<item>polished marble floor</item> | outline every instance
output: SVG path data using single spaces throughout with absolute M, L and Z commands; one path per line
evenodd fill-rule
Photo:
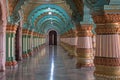
M 39 53 L 35 53 L 35 55 L 31 57 L 20 62 L 19 62 L 18 66 L 14 69 L 7 69 L 6 72 L 2 73 L 0 73 L 0 80 L 95 80 L 93 74 L 94 68 L 86 68 L 76 69 L 75 64 L 75 59 L 70 59 L 67 55 L 67 53 L 62 47 L 58 46 L 47 46 L 47 47 L 42 49 L 42 50 L 39 51 Z

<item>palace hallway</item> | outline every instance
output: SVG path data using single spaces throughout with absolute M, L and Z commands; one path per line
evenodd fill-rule
M 0 0 L 0 80 L 120 80 L 120 0 Z

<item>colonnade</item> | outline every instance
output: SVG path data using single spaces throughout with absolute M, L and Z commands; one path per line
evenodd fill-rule
M 35 54 L 36 54 L 36 52 L 42 48 L 42 47 L 46 45 L 45 36 L 45 35 L 39 33 L 26 29 L 22 28 L 24 29 L 20 29 L 22 30 L 22 40 L 21 38 L 22 47 L 18 47 L 20 48 L 18 49 L 22 48 L 21 51 L 22 49 L 22 53 L 21 56 L 16 53 L 15 50 L 16 49 L 15 44 L 17 44 L 15 37 L 16 31 L 19 26 L 10 24 L 8 24 L 6 28 L 6 66 L 13 66 L 13 67 L 17 65 L 16 56 L 17 55 L 19 56 L 17 57 L 26 58 Z
M 75 33 L 70 33 L 70 31 L 67 32 L 61 35 L 61 45 L 68 51 L 73 50 L 73 47 L 72 49 L 70 48 L 71 42 L 74 43 L 76 50 L 75 48 L 75 52 L 72 52 L 72 54 L 76 54 L 76 61 L 77 59 L 76 67 L 79 68 L 84 67 L 95 66 L 95 68 L 94 75 L 95 75 L 97 80 L 105 80 L 103 79 L 112 80 L 119 80 L 120 78 L 120 34 L 119 36 L 120 30 L 120 15 L 116 13 L 119 11 L 112 13 L 111 12 L 113 11 L 108 12 L 101 14 L 93 13 L 92 16 L 93 20 L 96 25 L 96 29 L 95 30 L 96 34 L 92 34 L 91 29 L 92 31 L 92 26 L 90 25 L 85 24 L 83 25 L 78 25 L 77 24 Z M 68 36 L 71 34 L 76 34 L 76 36 L 74 37 Z M 71 40 L 74 38 L 76 40 Z
M 71 29 L 70 31 L 69 29 L 69 31 L 65 33 L 60 36 L 60 44 L 64 49 L 68 51 L 68 56 L 70 56 L 72 58 L 76 56 L 77 56 L 76 53 L 76 30 Z
M 94 66 L 93 61 L 94 56 L 93 53 L 93 39 L 92 37 L 93 35 L 91 31 L 92 30 L 92 26 L 90 25 L 82 25 L 78 24 L 77 26 L 76 24 L 76 29 L 72 30 L 72 29 L 65 33 L 61 35 L 61 47 L 62 45 L 64 49 L 65 48 L 68 52 L 68 55 L 74 57 L 76 57 L 77 62 L 76 63 L 76 67 L 79 68 L 83 67 Z

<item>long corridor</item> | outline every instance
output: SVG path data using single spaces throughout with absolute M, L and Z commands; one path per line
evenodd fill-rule
M 70 59 L 67 54 L 67 53 L 62 47 L 58 46 L 48 46 L 46 47 L 42 49 L 41 49 L 39 53 L 34 53 L 34 56 L 31 57 L 22 61 L 23 62 L 19 62 L 18 67 L 17 67 L 14 69 L 7 69 L 5 73 L 0 74 L 1 75 L 3 76 L 0 76 L 0 80 L 94 80 L 94 78 L 93 74 L 94 68 L 86 68 L 76 69 L 75 64 L 75 59 Z

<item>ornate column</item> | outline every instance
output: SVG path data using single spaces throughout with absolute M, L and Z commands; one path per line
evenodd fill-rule
M 41 34 L 39 34 L 39 50 L 41 46 Z
M 119 39 L 120 27 L 120 2 L 117 0 L 89 0 L 85 0 L 86 3 L 91 10 L 92 16 L 97 28 L 96 29 L 96 34 L 97 32 L 96 39 L 96 50 L 94 62 L 95 66 L 95 70 L 94 73 L 97 79 L 98 80 L 104 79 L 109 80 L 120 80 L 120 43 Z
M 39 48 L 41 48 L 42 42 L 41 38 L 41 34 L 39 34 L 39 46 L 40 44 Z
M 32 53 L 32 31 L 29 30 L 28 35 L 28 53 L 31 57 Z
M 28 48 L 28 40 L 27 42 L 28 34 L 28 30 L 27 29 L 23 29 L 22 32 L 22 45 L 23 55 L 22 53 L 23 58 L 29 57 L 28 51 L 27 46 Z
M 33 32 L 33 49 L 35 53 L 36 50 L 36 32 Z
M 76 56 L 76 43 L 77 41 L 76 36 L 77 38 L 76 34 L 76 30 L 71 29 L 69 35 L 70 33 L 69 40 L 70 38 L 69 45 L 69 54 L 68 55 L 72 58 Z
M 15 66 L 17 63 L 15 59 L 15 35 L 17 27 L 16 25 L 8 24 L 6 28 L 6 66 Z
M 93 34 L 92 38 L 93 50 L 93 56 L 95 56 L 95 52 L 96 46 L 96 34 Z
M 96 77 L 97 80 L 103 80 L 101 79 L 112 80 L 120 80 L 120 43 L 119 39 L 120 27 L 120 2 L 117 0 L 96 0 L 98 1 L 94 0 L 90 0 L 92 1 L 85 0 L 87 5 L 91 8 L 91 11 L 93 19 L 96 25 L 96 34 L 97 32 L 96 39 L 96 50 L 94 62 L 95 66 L 95 70 L 94 73 Z
M 77 40 L 78 38 L 77 43 L 76 49 L 77 47 L 76 51 L 77 55 L 77 62 L 76 66 L 77 68 L 86 67 L 93 66 L 93 54 L 92 39 L 92 34 L 91 29 L 92 31 L 92 27 L 93 26 L 89 25 L 85 24 L 87 25 L 80 25 L 82 26 L 78 25 L 77 26 L 77 38 L 78 36 Z
M 39 33 L 37 33 L 37 50 L 39 50 Z
M 97 77 L 104 77 L 111 80 L 119 80 L 120 78 L 120 43 L 119 39 L 120 27 L 120 14 L 113 12 L 115 13 L 107 13 L 106 15 L 106 13 L 102 15 L 93 15 L 94 22 L 95 22 L 97 26 L 96 31 L 97 34 L 96 39 L 96 52 L 94 61 L 96 69 L 95 68 L 95 72 L 94 72 Z
M 3 71 L 5 71 L 5 67 L 6 57 L 6 27 L 3 23 L 3 22 L 0 21 L 0 72 Z
M 6 7 L 6 2 L 4 0 L 0 0 L 0 72 L 3 71 L 1 72 L 5 71 L 6 55 L 6 27 L 7 21 L 7 17 L 6 12 L 7 14 Z

